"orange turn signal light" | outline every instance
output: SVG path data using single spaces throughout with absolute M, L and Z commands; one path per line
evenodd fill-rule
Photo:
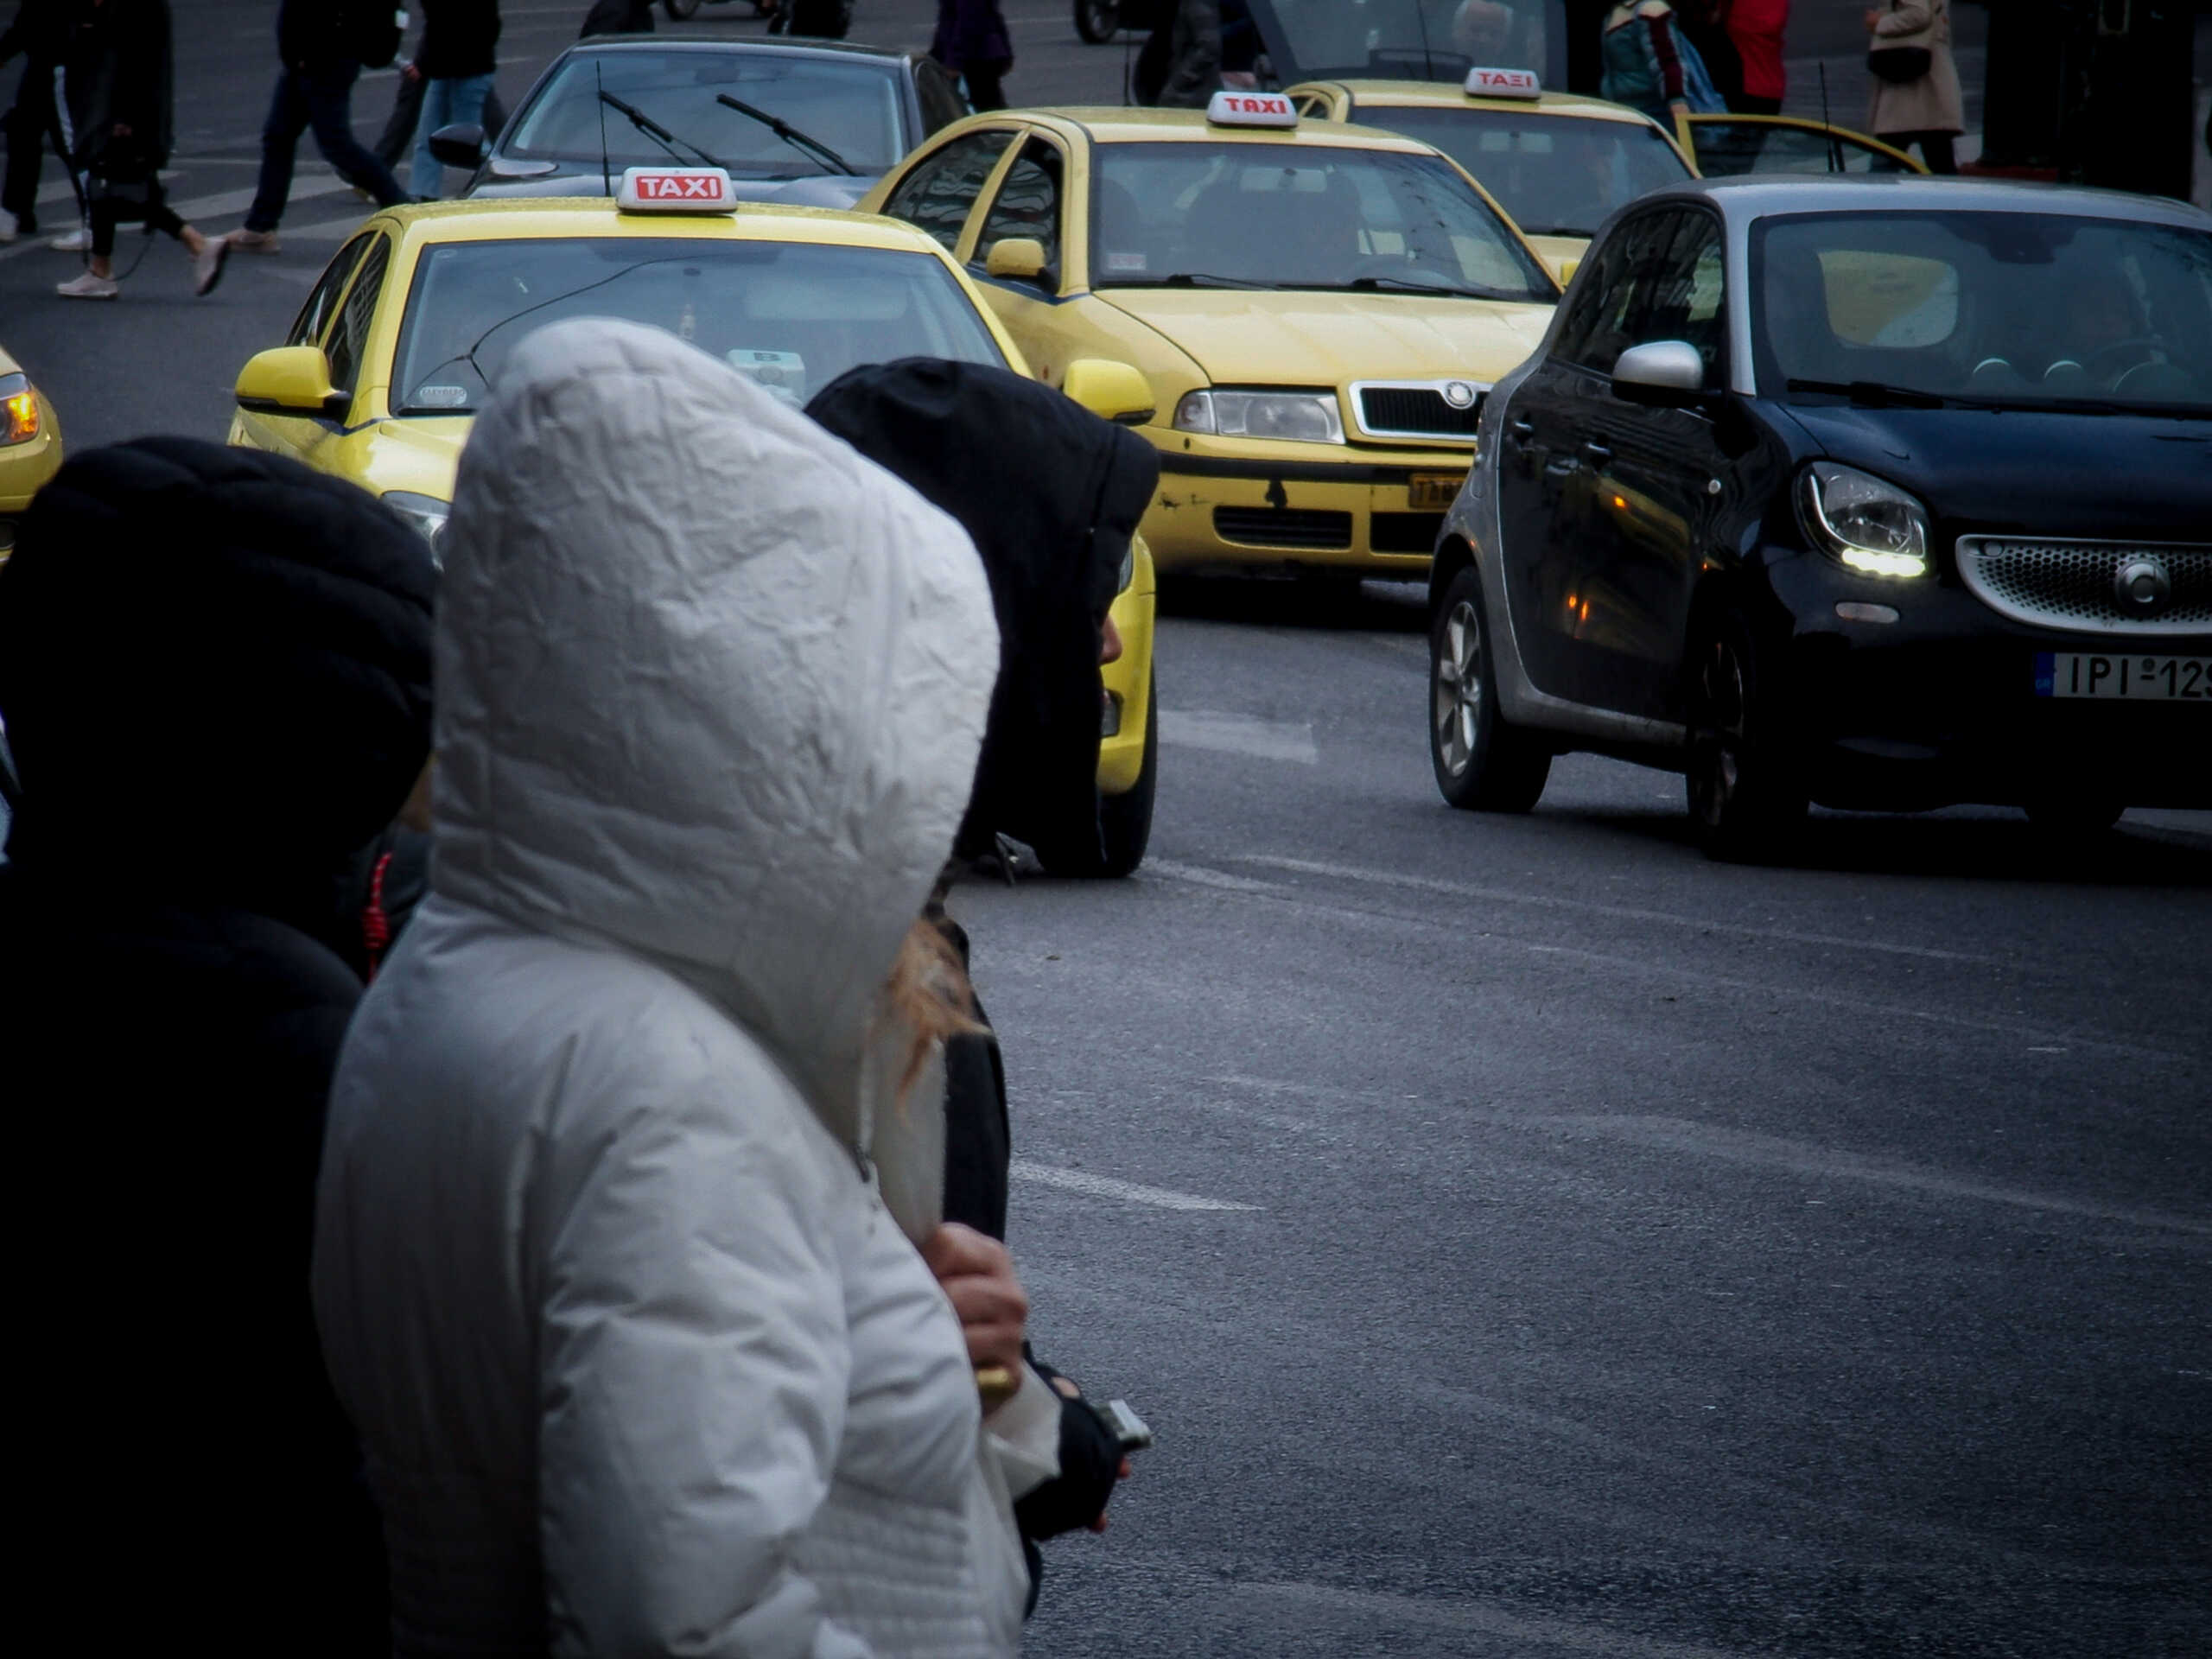
M 39 435 L 40 419 L 36 394 L 27 390 L 0 399 L 0 410 L 4 410 L 5 418 L 4 431 L 0 431 L 0 443 L 12 444 L 29 441 Z

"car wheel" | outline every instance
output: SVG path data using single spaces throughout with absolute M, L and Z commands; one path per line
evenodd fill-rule
M 1064 877 L 1119 879 L 1133 873 L 1143 861 L 1148 845 L 1156 791 L 1159 734 L 1156 677 L 1148 683 L 1146 734 L 1139 777 L 1132 787 L 1121 794 L 1101 796 L 1099 815 L 1101 855 L 1095 859 L 1058 857 L 1048 862 L 1049 874 Z
M 1115 0 L 1075 0 L 1074 18 L 1077 33 L 1084 41 L 1093 44 L 1107 43 L 1112 40 L 1120 27 L 1119 6 Z
M 1478 575 L 1471 566 L 1454 575 L 1431 627 L 1431 749 L 1435 779 L 1446 801 L 1458 809 L 1524 814 L 1535 805 L 1547 783 L 1553 753 L 1533 734 L 1508 722 L 1499 708 Z
M 2125 804 L 2095 793 L 2050 797 L 2031 801 L 2024 809 L 2031 825 L 2044 835 L 2060 839 L 2083 839 L 2101 836 L 2114 827 L 2126 809 Z
M 1693 832 L 1707 856 L 1729 861 L 1761 861 L 1780 855 L 1803 822 L 1809 801 L 1777 729 L 1770 687 L 1764 683 L 1758 649 L 1748 625 L 1734 612 L 1717 612 L 1694 631 L 1688 667 L 1689 734 L 1686 786 Z

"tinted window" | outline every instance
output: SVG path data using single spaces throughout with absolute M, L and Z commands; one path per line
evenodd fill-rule
M 1280 41 L 1287 60 L 1274 63 L 1277 73 L 1290 77 L 1361 77 L 1461 81 L 1471 67 L 1518 67 L 1546 72 L 1547 5 L 1540 0 L 1256 0 L 1254 6 L 1272 48 Z
M 1719 384 L 1726 352 L 1726 321 L 1724 298 L 1725 257 L 1719 224 L 1702 213 L 1688 212 L 1675 215 L 1676 228 L 1669 243 L 1664 266 L 1654 278 L 1644 313 L 1636 320 L 1634 343 L 1679 340 L 1695 345 L 1704 360 L 1707 385 Z
M 2103 404 L 2212 405 L 2212 234 L 2199 229 L 2054 214 L 1950 211 L 1791 216 L 1760 221 L 1752 236 L 1752 321 L 1760 393 L 1787 396 L 1789 380 L 1840 385 L 1859 380 L 1935 394 L 2027 405 L 2086 397 Z M 1841 396 L 1800 388 L 1809 397 Z
M 1669 276 L 1670 251 L 1686 215 L 1677 209 L 1643 213 L 1617 226 L 1603 245 L 1602 284 L 1589 291 L 1587 309 L 1578 303 L 1573 350 L 1564 335 L 1554 355 L 1608 373 L 1622 351 L 1648 337 L 1640 331 L 1653 308 L 1654 296 Z
M 1843 136 L 1789 124 L 1692 118 L 1691 130 L 1700 172 L 1707 178 L 1755 172 L 1829 174 L 1914 171 L 1889 156 Z
M 287 335 L 285 344 L 292 346 L 319 344 L 347 279 L 372 238 L 365 235 L 350 241 L 331 262 L 315 284 Z
M 1383 150 L 1246 143 L 1125 143 L 1100 145 L 1094 153 L 1094 283 L 1098 286 L 1231 286 L 1446 292 L 1490 299 L 1549 303 L 1556 300 L 1557 287 L 1494 210 L 1450 165 L 1433 156 Z
M 671 153 L 597 97 L 601 89 L 631 105 L 672 134 L 685 161 L 700 159 L 683 146 L 696 146 L 741 177 L 800 176 L 830 170 L 762 124 L 716 101 L 721 92 L 776 117 L 831 149 L 861 172 L 885 172 L 905 151 L 899 71 L 895 65 L 870 60 L 772 57 L 737 50 L 627 50 L 574 53 L 558 67 L 550 82 L 515 119 L 502 144 L 502 153 L 518 158 L 600 162 L 602 144 L 613 168 L 668 161 Z
M 394 410 L 415 415 L 463 412 L 474 408 L 515 344 L 537 327 L 570 316 L 617 317 L 660 328 L 725 360 L 795 407 L 851 366 L 919 355 L 1006 366 L 1004 358 L 960 283 L 936 257 L 926 252 L 735 240 L 580 238 L 451 244 L 429 249 L 417 264 L 392 379 Z
M 363 261 L 359 276 L 345 298 L 327 344 L 332 384 L 336 389 L 349 392 L 354 390 L 368 336 L 374 317 L 389 260 L 390 242 L 378 235 Z
M 931 135 L 971 112 L 953 75 L 932 58 L 919 55 L 910 58 L 925 137 Z
M 995 243 L 1010 238 L 1033 238 L 1043 245 L 1047 264 L 1057 266 L 1059 255 L 1059 221 L 1062 192 L 1062 158 L 1055 147 L 1044 141 L 1032 138 L 1010 168 L 989 210 L 976 244 L 975 257 L 981 263 Z
M 1001 128 L 968 135 L 946 144 L 910 171 L 886 200 L 884 213 L 915 225 L 931 234 L 949 252 L 954 250 L 977 197 L 1014 134 Z
M 1487 108 L 1388 108 L 1363 105 L 1353 115 L 1357 122 L 1413 136 L 1448 153 L 1486 188 L 1527 234 L 1591 236 L 1613 211 L 1645 192 L 1691 176 L 1678 151 L 1649 123 L 1529 115 Z

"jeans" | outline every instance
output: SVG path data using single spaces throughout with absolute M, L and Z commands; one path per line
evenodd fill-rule
M 455 124 L 481 124 L 484 101 L 493 85 L 493 76 L 487 75 L 432 79 L 425 83 L 410 183 L 416 195 L 436 200 L 443 194 L 443 167 L 429 152 L 429 137 L 442 127 Z
M 349 182 L 369 191 L 381 207 L 409 200 L 390 170 L 356 139 L 351 128 L 350 96 L 359 69 L 357 64 L 285 70 L 279 77 L 263 132 L 263 156 L 257 193 L 245 225 L 248 230 L 264 233 L 276 229 L 284 211 L 291 183 L 296 145 L 302 132 L 311 128 L 322 156 Z

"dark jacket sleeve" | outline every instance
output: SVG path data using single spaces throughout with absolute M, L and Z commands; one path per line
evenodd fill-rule
M 1113 1496 L 1122 1453 L 1103 1421 L 1085 1399 L 1063 1397 L 1059 1451 L 1060 1475 L 1030 1491 L 1015 1506 L 1017 1523 L 1025 1539 L 1041 1540 L 1087 1526 L 1105 1511 Z M 1057 1382 L 1062 1375 L 1031 1353 L 1028 1363 L 1049 1382 Z

